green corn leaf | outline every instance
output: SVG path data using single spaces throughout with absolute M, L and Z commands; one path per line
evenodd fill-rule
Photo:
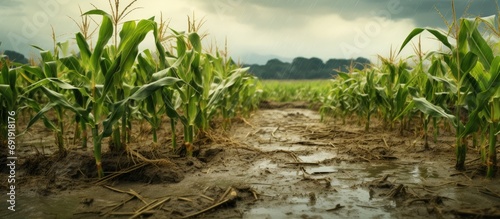
M 142 86 L 136 91 L 127 98 L 127 99 L 139 101 L 142 100 L 151 95 L 158 90 L 165 87 L 169 87 L 181 82 L 181 80 L 177 78 L 171 77 L 165 77 L 158 80 L 148 84 Z
M 57 73 L 58 73 L 57 67 L 57 62 L 54 61 L 44 62 L 44 69 L 45 77 L 48 78 L 56 78 L 58 77 Z
M 179 118 L 181 117 L 176 110 L 177 109 L 180 107 L 181 103 L 179 100 L 179 98 L 175 98 L 174 95 L 174 91 L 172 90 L 167 90 L 162 92 L 162 98 L 164 103 L 166 107 L 166 113 L 168 117 L 174 119 Z M 184 120 L 183 124 L 187 124 L 186 120 L 185 122 Z
M 122 26 L 122 28 L 119 34 L 120 38 L 120 39 L 124 40 L 125 39 L 130 35 L 128 34 L 133 34 L 135 30 L 137 25 L 136 21 L 126 21 Z
M 8 85 L 10 80 L 8 74 L 9 76 L 9 67 L 7 61 L 1 60 L 2 62 L 0 63 L 2 66 L 1 70 L 0 68 L 1 73 L 0 71 L 1 78 L 0 79 L 3 81 L 0 81 L 1 82 Z
M 77 33 L 76 36 L 76 43 L 78 46 L 79 51 L 80 49 L 80 57 L 82 58 L 82 62 L 84 63 L 88 63 L 92 54 L 90 51 L 90 47 L 82 33 Z
M 198 113 L 198 104 L 199 100 L 198 95 L 193 95 L 189 100 L 187 110 L 188 118 L 188 122 L 190 125 L 194 125 L 195 120 Z
M 442 77 L 435 77 L 437 76 L 428 75 L 430 79 L 431 78 L 435 81 L 443 84 L 450 93 L 456 93 L 458 89 L 457 88 L 453 81 L 449 79 Z
M 100 61 L 104 48 L 111 38 L 113 34 L 113 24 L 111 16 L 105 12 L 101 10 L 95 9 L 96 10 L 91 10 L 83 14 L 84 15 L 101 15 L 103 18 L 100 27 L 98 40 L 94 48 L 94 52 L 91 55 L 91 63 L 94 71 L 98 71 L 99 65 L 100 65 Z M 80 44 L 78 45 L 81 47 L 85 47 L 84 45 L 80 46 Z M 87 53 L 87 51 L 83 52 Z
M 113 130 L 112 128 L 114 124 L 120 120 L 125 112 L 125 107 L 126 109 L 127 104 L 130 100 L 141 101 L 153 94 L 157 90 L 166 86 L 172 86 L 180 81 L 179 79 L 171 77 L 166 77 L 148 84 L 142 86 L 131 94 L 128 98 L 114 104 L 111 112 L 103 123 L 103 131 L 100 136 L 101 140 L 103 138 L 108 137 L 112 134 Z
M 30 74 L 34 75 L 34 78 L 41 79 L 46 78 L 42 70 L 42 69 L 37 66 L 22 66 L 22 69 L 26 72 L 30 73 Z
M 5 84 L 0 84 L 0 97 L 5 101 L 6 101 L 8 106 L 7 106 L 9 110 L 13 109 L 16 101 L 15 99 L 16 99 L 14 94 L 9 85 Z
M 485 90 L 489 80 L 490 76 L 489 74 L 485 74 L 485 70 L 481 62 L 477 62 L 476 66 L 470 71 L 470 75 L 476 80 L 479 86 L 481 91 Z
M 449 43 L 448 38 L 447 36 L 443 34 L 438 30 L 427 28 L 428 29 L 420 28 L 415 28 L 407 37 L 404 41 L 398 53 L 400 53 L 405 46 L 416 36 L 420 34 L 425 30 L 426 30 L 433 35 L 442 43 L 446 46 L 451 49 L 453 48 L 451 44 Z
M 491 67 L 489 70 L 489 76 L 490 74 L 489 80 L 485 89 L 487 91 L 491 92 L 489 96 L 493 96 L 496 90 L 500 88 L 500 56 L 496 56 L 493 60 L 491 66 Z
M 471 52 L 468 52 L 461 60 L 460 67 L 462 72 L 462 76 L 464 74 L 469 74 L 469 73 L 476 65 L 478 58 L 479 57 L 475 54 Z
M 499 123 L 500 121 L 500 96 L 496 96 L 492 98 L 491 99 L 488 105 L 491 107 L 491 122 L 495 123 Z M 497 92 L 498 94 L 498 91 Z
M 69 55 L 70 43 L 69 41 L 64 41 L 66 42 L 59 42 L 58 41 L 57 46 L 60 50 L 59 50 L 62 56 L 65 57 Z
M 426 29 L 420 28 L 415 28 L 406 38 L 403 43 L 398 53 L 400 53 L 407 44 L 417 35 L 423 32 Z
M 43 51 L 44 51 L 44 49 L 40 47 L 35 45 L 32 45 L 30 46 L 38 50 Z
M 103 138 L 111 136 L 113 132 L 113 126 L 121 119 L 125 112 L 125 108 L 127 103 L 126 101 L 121 101 L 113 104 L 112 110 L 111 112 L 103 122 L 103 130 L 101 134 L 99 136 L 100 142 Z
M 469 121 L 459 135 L 463 137 L 477 130 L 478 125 L 477 122 L 481 113 L 487 107 L 489 102 L 495 95 L 500 87 L 500 56 L 498 56 L 493 59 L 491 67 L 489 72 L 490 78 L 483 91 L 477 94 L 475 108 L 469 115 Z
M 74 86 L 57 78 L 45 78 L 31 85 L 23 92 L 28 93 L 35 89 L 43 87 L 46 85 L 51 84 L 55 85 L 59 88 L 68 90 L 79 89 L 81 88 L 79 88 Z
M 426 29 L 420 28 L 417 28 L 413 29 L 403 42 L 403 43 L 400 48 L 398 53 L 402 53 L 401 52 L 406 45 L 407 44 L 416 36 L 423 32 Z
M 467 23 L 470 22 L 466 19 L 460 19 L 460 27 L 458 35 L 456 38 L 457 47 L 457 51 L 453 51 L 454 54 L 451 54 L 456 57 L 457 54 L 455 53 L 464 54 L 468 52 L 467 38 L 468 40 L 469 34 L 470 31 L 469 31 Z
M 122 30 L 123 35 L 126 35 L 126 37 L 122 39 L 119 48 L 120 53 L 122 54 L 120 62 L 121 69 L 130 69 L 134 62 L 138 53 L 138 47 L 140 43 L 144 40 L 147 34 L 151 31 L 153 31 L 156 24 L 154 21 L 148 20 L 142 20 L 137 24 L 136 28 L 132 29 Z M 132 22 L 127 22 L 130 23 Z
M 45 62 L 55 61 L 55 57 L 53 56 L 51 51 L 45 50 L 47 51 L 41 51 L 40 54 L 42 58 L 42 61 Z
M 425 114 L 430 116 L 433 117 L 441 117 L 453 120 L 455 119 L 455 116 L 447 113 L 444 109 L 440 107 L 435 105 L 424 98 L 418 98 L 414 97 L 413 99 L 413 103 L 416 108 Z
M 491 63 L 494 57 L 492 49 L 490 47 L 486 41 L 479 32 L 477 28 L 475 28 L 470 32 L 472 32 L 470 37 L 468 39 L 468 43 L 470 47 L 470 50 L 476 54 L 479 58 L 480 61 L 484 66 L 488 71 L 490 69 Z
M 425 29 L 433 35 L 442 43 L 447 47 L 450 49 L 453 49 L 452 45 L 449 43 L 448 38 L 446 35 L 442 34 L 439 30 L 431 29 Z
M 80 62 L 76 57 L 72 56 L 67 56 L 69 57 L 61 58 L 59 59 L 64 66 L 69 69 L 83 74 L 84 70 L 80 64 Z
M 57 103 L 52 103 L 52 102 L 47 104 L 44 108 L 40 109 L 39 108 L 40 107 L 35 107 L 33 104 L 39 105 L 37 104 L 39 103 L 31 102 L 31 107 L 34 109 L 38 108 L 39 110 L 38 111 L 33 118 L 29 121 L 26 129 L 30 128 L 34 123 L 44 116 L 44 114 L 56 106 L 57 106 Z M 53 125 L 54 128 L 57 126 Z
M 400 86 L 397 92 L 395 100 L 396 104 L 396 111 L 400 112 L 401 111 L 405 109 L 403 109 L 407 102 L 407 98 L 409 93 L 409 91 L 407 87 L 403 85 L 404 86 Z
M 177 32 L 173 30 L 172 30 L 175 35 L 176 35 L 177 43 L 177 47 L 176 49 L 177 53 L 177 57 L 181 57 L 182 56 L 186 53 L 187 47 L 185 42 L 184 35 Z
M 14 69 L 9 69 L 6 71 L 8 76 L 8 83 L 10 88 L 14 94 L 17 94 L 16 81 L 17 83 L 18 73 L 18 68 L 12 68 Z
M 202 51 L 201 39 L 199 35 L 195 32 L 188 34 L 188 38 L 190 42 L 194 49 L 197 53 L 201 53 Z
M 117 85 L 122 85 L 118 83 L 122 82 L 115 79 L 117 75 L 119 76 L 120 63 L 119 61 L 122 55 L 121 53 L 115 60 L 109 68 L 107 68 L 105 76 L 104 89 L 101 97 L 99 101 L 100 102 L 101 102 L 106 98 L 109 91 Z
M 75 106 L 66 99 L 63 95 L 45 87 L 41 87 L 41 88 L 45 95 L 49 98 L 51 103 L 55 103 L 56 105 L 70 110 L 74 112 L 79 115 L 85 115 L 86 111 L 82 108 L 78 106 Z
M 167 68 L 166 56 L 165 55 L 165 50 L 163 46 L 161 40 L 163 40 L 159 38 L 160 34 L 159 32 L 158 25 L 154 25 L 154 29 L 153 32 L 155 39 L 155 45 L 157 50 L 157 54 L 159 57 L 159 69 L 163 69 Z

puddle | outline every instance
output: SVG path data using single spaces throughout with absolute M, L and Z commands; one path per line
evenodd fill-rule
M 325 160 L 332 159 L 336 157 L 336 153 L 334 153 L 330 151 L 319 151 L 309 155 L 301 155 L 297 156 L 304 162 L 313 163 L 319 163 Z
M 253 186 L 262 193 L 274 196 L 271 201 L 256 202 L 244 210 L 243 218 L 379 218 L 390 218 L 399 217 L 403 214 L 400 208 L 403 203 L 398 203 L 393 199 L 383 196 L 371 196 L 368 186 L 362 186 L 364 183 L 378 179 L 388 174 L 390 175 L 388 180 L 396 184 L 403 184 L 411 187 L 417 184 L 426 183 L 433 185 L 434 179 L 441 183 L 448 180 L 438 173 L 449 172 L 448 167 L 434 163 L 424 163 L 412 164 L 392 162 L 372 164 L 368 163 L 348 163 L 342 162 L 335 166 L 304 166 L 305 170 L 311 174 L 310 178 L 317 179 L 328 178 L 332 189 L 325 188 L 323 183 L 313 187 L 299 183 L 303 182 L 300 177 L 293 179 L 287 177 L 286 185 L 262 186 Z M 489 202 L 471 187 L 462 189 L 456 188 L 443 187 L 435 189 L 439 195 L 453 199 L 448 202 L 475 204 Z M 289 174 L 292 167 L 282 168 L 268 160 L 259 161 L 252 169 L 269 168 L 274 173 L 263 181 L 272 183 L 274 178 L 277 184 L 276 176 Z M 299 156 L 308 162 L 317 162 L 328 157 L 324 154 L 322 158 L 316 153 L 309 156 Z M 409 218 L 420 218 L 424 215 L 416 215 Z M 342 208 L 333 210 L 339 203 Z M 311 199 L 310 193 L 314 193 L 314 200 Z
M 305 167 L 306 172 L 313 175 L 318 174 L 324 174 L 337 173 L 338 171 L 339 170 L 334 167 L 328 166 L 321 166 L 317 167 Z
M 283 200 L 270 206 L 266 206 L 262 205 L 258 202 L 248 211 L 243 214 L 243 218 L 329 218 L 391 218 L 391 209 L 396 207 L 394 202 L 381 199 L 370 199 L 369 192 L 363 189 L 347 189 L 334 192 L 323 192 L 289 197 L 285 194 L 280 195 Z M 337 204 L 340 205 L 337 210 L 332 210 L 336 208 Z
M 274 174 L 282 176 L 298 176 L 302 174 L 302 173 L 299 169 L 295 168 L 292 166 L 279 165 L 270 160 L 265 159 L 265 160 L 258 161 L 250 168 L 248 172 L 251 173 L 262 173 L 262 172 L 270 174 Z

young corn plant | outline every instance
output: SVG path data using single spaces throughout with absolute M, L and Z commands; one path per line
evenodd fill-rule
M 176 42 L 176 53 L 175 62 L 171 68 L 173 76 L 182 80 L 185 84 L 180 87 L 176 87 L 175 91 L 171 90 L 164 91 L 163 95 L 167 110 L 167 115 L 172 119 L 171 126 L 174 129 L 175 123 L 179 118 L 184 127 L 184 143 L 182 148 L 187 156 L 192 156 L 194 138 L 197 130 L 196 119 L 200 112 L 199 104 L 203 90 L 203 80 L 202 69 L 200 64 L 203 55 L 200 36 L 195 32 L 186 34 L 174 31 Z M 178 113 L 179 107 L 182 113 Z M 177 100 L 174 102 L 171 100 Z
M 453 106 L 456 106 L 455 116 L 451 116 L 440 107 L 422 98 L 414 98 L 413 102 L 423 113 L 442 116 L 451 120 L 455 126 L 456 132 L 456 156 L 457 158 L 455 168 L 459 170 L 464 170 L 467 147 L 466 139 L 471 133 L 475 132 L 480 128 L 478 120 L 481 119 L 480 115 L 482 115 L 494 98 L 500 84 L 499 65 L 500 57 L 494 57 L 492 50 L 478 30 L 479 25 L 484 19 L 479 18 L 475 19 L 467 19 L 463 18 L 456 22 L 451 29 L 452 35 L 446 35 L 435 29 L 429 29 L 417 28 L 412 31 L 403 43 L 401 50 L 415 36 L 426 30 L 436 37 L 442 44 L 452 51 L 447 54 L 443 54 L 443 60 L 449 68 L 451 77 L 456 85 L 456 101 Z M 468 111 L 468 118 L 462 119 L 462 112 L 466 107 Z M 452 45 L 448 40 L 449 36 L 455 39 L 455 45 Z
M 127 84 L 127 79 L 139 53 L 138 46 L 145 38 L 149 32 L 157 33 L 157 24 L 152 19 L 136 21 L 129 21 L 123 24 L 120 34 L 120 42 L 115 52 L 114 59 L 108 59 L 103 50 L 113 34 L 113 28 L 111 16 L 100 10 L 93 10 L 86 13 L 89 14 L 101 15 L 103 18 L 99 33 L 99 39 L 93 52 L 89 51 L 86 43 L 77 33 L 77 39 L 81 51 L 84 51 L 85 55 L 82 55 L 84 63 L 90 61 L 91 83 L 90 89 L 92 100 L 90 104 L 93 110 L 92 117 L 89 121 L 92 128 L 94 143 L 94 151 L 98 168 L 99 175 L 102 176 L 101 157 L 101 142 L 103 138 L 113 134 L 113 143 L 122 142 L 118 145 L 113 146 L 123 149 L 124 138 L 120 137 L 120 132 L 123 137 L 126 133 L 126 128 L 124 128 L 127 123 L 128 116 L 127 112 L 129 100 L 136 101 L 140 99 L 136 97 L 132 98 L 129 97 L 133 91 L 130 84 Z M 172 86 L 179 81 L 171 77 L 162 77 L 139 88 L 140 91 L 145 90 L 138 96 L 146 98 L 155 92 L 160 87 Z M 121 130 L 117 127 L 113 127 L 120 119 L 122 123 Z M 106 106 L 107 115 L 103 113 L 102 106 Z M 104 82 L 99 90 L 99 82 Z M 106 120 L 101 121 L 102 116 L 106 116 Z M 102 131 L 98 128 L 102 121 Z M 155 39 L 155 43 L 158 43 L 158 39 Z M 105 60 L 101 60 L 103 56 Z
M 13 127 L 8 123 L 13 121 L 7 118 L 15 118 L 16 114 L 18 111 L 18 98 L 19 88 L 17 84 L 19 68 L 14 66 L 4 55 L 0 54 L 0 120 L 0 146 L 2 149 L 7 148 L 9 136 L 9 127 Z
M 59 60 L 72 75 L 79 79 L 73 84 L 59 80 L 51 79 L 51 83 L 59 89 L 76 91 L 89 98 L 82 104 L 78 101 L 67 98 L 63 95 L 51 89 L 43 87 L 41 83 L 35 85 L 44 90 L 52 105 L 68 109 L 72 111 L 83 120 L 92 132 L 94 157 L 96 161 L 98 176 L 102 177 L 104 173 L 101 159 L 103 139 L 117 133 L 115 126 L 120 120 L 124 123 L 123 119 L 127 115 L 127 109 L 131 101 L 141 101 L 160 88 L 168 86 L 173 86 L 180 80 L 170 77 L 163 77 L 144 85 L 137 87 L 127 84 L 128 73 L 133 66 L 139 53 L 138 46 L 149 32 L 157 32 L 157 25 L 152 19 L 126 22 L 120 33 L 121 40 L 117 48 L 112 45 L 107 45 L 113 34 L 113 28 L 111 16 L 100 10 L 95 9 L 88 12 L 83 15 L 99 15 L 103 18 L 99 31 L 99 37 L 92 52 L 88 43 L 80 32 L 76 34 L 76 39 L 80 52 L 79 56 L 73 55 Z M 124 141 L 115 135 L 113 140 Z M 37 116 L 30 122 L 33 122 L 41 116 Z
M 416 100 L 407 107 L 406 111 L 410 111 L 415 107 L 419 109 L 423 127 L 424 146 L 425 150 L 429 149 L 429 126 L 432 124 L 434 130 L 433 135 L 434 141 L 437 141 L 438 130 L 438 118 L 446 117 L 446 110 L 445 110 L 450 99 L 449 95 L 456 92 L 456 88 L 452 81 L 444 77 L 445 71 L 446 71 L 442 63 L 441 59 L 430 54 L 429 58 L 431 63 L 429 67 L 424 67 L 423 63 L 425 59 L 420 59 L 413 71 L 414 77 L 413 83 L 410 84 L 409 88 L 409 92 Z M 424 99 L 430 103 L 432 103 L 439 107 L 435 109 L 442 111 L 445 114 L 436 114 L 424 113 L 425 109 L 424 103 L 418 101 Z
M 323 120 L 326 115 L 334 114 L 334 116 L 340 114 L 342 120 L 342 124 L 346 124 L 346 120 L 347 116 L 351 114 L 353 109 L 353 101 L 352 103 L 353 96 L 353 92 L 351 92 L 351 87 L 355 84 L 355 80 L 347 73 L 339 72 L 337 78 L 332 81 L 332 87 L 325 98 L 323 98 L 322 105 L 320 109 L 321 115 Z
M 33 91 L 43 93 L 50 98 L 52 95 L 49 94 L 52 92 L 57 93 L 63 96 L 67 94 L 66 89 L 60 88 L 57 84 L 62 82 L 59 78 L 63 77 L 58 75 L 63 67 L 58 61 L 59 57 L 57 46 L 56 46 L 53 53 L 50 51 L 40 51 L 41 59 L 41 67 L 37 66 L 23 66 L 24 75 L 32 75 L 35 80 L 30 80 L 29 77 L 24 77 L 32 84 L 28 88 L 26 94 Z M 28 124 L 27 128 L 31 127 L 37 120 L 41 117 L 46 127 L 53 131 L 55 134 L 55 143 L 58 148 L 58 152 L 60 156 L 64 156 L 67 154 L 65 144 L 63 137 L 65 133 L 64 118 L 65 109 L 60 105 L 55 103 L 58 99 L 53 99 L 42 107 L 42 104 L 32 99 L 25 99 L 31 109 L 38 113 Z M 53 109 L 55 113 L 55 117 L 53 120 L 44 114 Z M 75 89 L 73 86 L 69 89 Z M 26 97 L 29 95 L 24 95 L 22 96 Z M 63 44 L 59 44 L 60 47 Z
M 378 79 L 376 70 L 367 70 L 366 73 L 366 77 L 361 84 L 361 88 L 359 93 L 357 94 L 359 98 L 359 107 L 360 115 L 366 116 L 365 131 L 369 131 L 371 119 L 372 114 L 377 111 L 376 88 L 376 84 Z
M 382 63 L 382 67 L 376 71 L 380 71 L 380 79 L 376 86 L 378 105 L 385 123 L 391 130 L 394 126 L 394 122 L 403 111 L 408 103 L 407 99 L 409 92 L 408 90 L 409 84 L 413 78 L 408 70 L 406 62 L 402 61 L 396 64 L 393 58 L 387 59 L 380 57 Z M 408 117 L 406 115 L 400 118 L 401 124 L 404 124 L 404 118 Z

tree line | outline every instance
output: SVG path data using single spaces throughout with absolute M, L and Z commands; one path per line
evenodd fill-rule
M 22 54 L 15 51 L 7 50 L 3 51 L 0 51 L 0 55 L 4 55 L 8 57 L 11 61 L 23 64 L 27 64 L 28 63 L 28 59 Z
M 249 72 L 262 79 L 320 79 L 331 78 L 339 72 L 347 72 L 350 67 L 362 69 L 371 63 L 368 59 L 360 57 L 356 59 L 329 59 L 324 63 L 321 59 L 314 57 L 310 58 L 298 57 L 293 59 L 292 63 L 283 62 L 278 59 L 271 59 L 264 65 L 252 64 L 254 65 L 245 65 L 245 67 L 250 67 Z

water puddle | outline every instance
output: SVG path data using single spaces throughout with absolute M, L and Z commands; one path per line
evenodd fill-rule
M 319 151 L 308 155 L 300 155 L 298 156 L 300 160 L 304 161 L 302 162 L 315 163 L 319 163 L 325 160 L 336 158 L 337 154 L 330 151 Z
M 315 175 L 324 174 L 337 173 L 339 170 L 337 168 L 330 166 L 321 166 L 317 167 L 306 167 L 304 168 L 308 174 Z
M 254 207 L 250 210 L 244 213 L 243 218 L 333 218 L 386 218 L 391 218 L 390 208 L 391 209 L 396 207 L 394 202 L 381 199 L 376 199 L 370 198 L 369 191 L 360 188 L 356 189 L 344 189 L 333 192 L 323 192 L 289 196 L 286 194 L 280 194 L 281 201 L 270 206 L 261 205 L 258 201 Z
M 410 187 L 424 183 L 435 185 L 451 180 L 441 173 L 450 172 L 449 167 L 432 163 L 411 163 L 383 162 L 375 164 L 365 163 L 355 163 L 341 162 L 335 165 L 302 166 L 313 180 L 328 179 L 330 186 L 325 188 L 325 184 L 319 183 L 313 186 L 302 179 L 303 173 L 289 170 L 294 168 L 298 170 L 298 166 L 293 167 L 287 166 L 283 167 L 264 159 L 251 169 L 256 170 L 261 168 L 268 169 L 272 172 L 264 181 L 275 185 L 253 187 L 263 194 L 267 194 L 273 197 L 271 201 L 261 202 L 256 202 L 244 210 L 243 218 L 392 218 L 401 216 L 401 202 L 397 203 L 395 199 L 379 195 L 374 195 L 366 183 L 379 179 L 386 175 L 390 175 L 389 180 L 395 184 L 403 184 Z M 439 194 L 453 199 L 454 202 L 461 203 L 464 198 L 476 203 L 483 203 L 487 200 L 477 192 L 473 192 L 474 188 L 466 188 L 462 189 L 444 187 L 438 188 Z M 325 153 L 317 153 L 299 157 L 306 162 L 319 162 L 332 156 Z M 294 175 L 299 177 L 288 177 L 286 182 L 281 179 L 279 175 Z

